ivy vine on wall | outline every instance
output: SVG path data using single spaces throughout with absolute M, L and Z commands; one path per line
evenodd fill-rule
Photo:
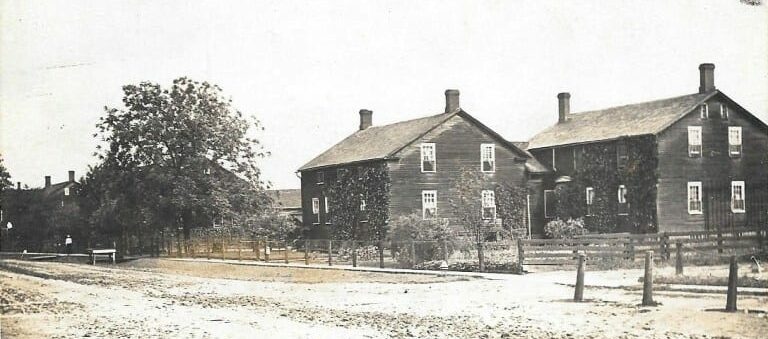
M 657 231 L 656 205 L 657 163 L 656 142 L 653 136 L 630 137 L 611 142 L 607 142 L 584 145 L 580 163 L 572 176 L 572 181 L 556 186 L 557 206 L 557 216 L 564 220 L 584 217 L 587 228 L 592 232 L 607 233 L 629 231 L 635 233 L 645 233 Z M 624 185 L 627 189 L 626 198 L 629 205 L 627 215 L 619 215 L 618 190 L 619 185 Z M 620 168 L 617 153 L 617 146 L 621 143 L 625 143 L 627 159 Z M 588 211 L 586 199 L 586 187 L 592 187 L 594 191 L 593 203 Z
M 334 239 L 345 240 L 381 240 L 386 236 L 388 219 L 390 181 L 385 162 L 366 165 L 352 166 L 340 169 L 335 180 L 330 183 L 327 191 L 329 202 L 330 232 Z

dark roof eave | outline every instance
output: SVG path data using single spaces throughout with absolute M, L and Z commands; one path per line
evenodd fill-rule
M 397 160 L 400 158 L 387 156 L 388 157 L 366 159 L 347 162 L 317 166 L 302 168 L 299 169 L 298 172 L 312 171 L 317 170 L 330 168 L 337 167 L 341 167 L 345 166 L 354 165 L 379 161 L 392 161 Z
M 570 143 L 549 145 L 550 146 L 541 146 L 533 148 L 530 148 L 527 150 L 532 151 L 546 149 L 555 148 L 576 146 L 583 145 L 605 142 L 613 141 L 628 138 L 632 138 L 646 136 L 654 136 L 659 133 L 652 134 L 654 133 L 644 133 L 646 134 L 627 135 L 611 138 L 602 139 L 596 140 L 592 140 L 581 142 Z

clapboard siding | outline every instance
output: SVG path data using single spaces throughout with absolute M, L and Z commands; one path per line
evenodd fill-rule
M 744 181 L 747 189 L 747 201 L 763 194 L 768 187 L 768 133 L 737 107 L 728 104 L 724 97 L 717 95 L 709 100 L 709 119 L 701 119 L 698 110 L 693 111 L 658 135 L 658 171 L 659 175 L 657 207 L 659 224 L 659 231 L 675 231 L 702 230 L 711 225 L 706 225 L 707 214 L 689 214 L 687 208 L 687 181 L 702 181 L 703 187 L 704 199 L 710 199 L 710 203 L 728 204 L 729 201 L 721 201 L 724 194 L 726 200 L 730 195 L 730 181 Z M 694 158 L 688 156 L 688 126 L 702 126 L 702 156 Z M 728 126 L 742 126 L 742 156 L 732 158 L 728 152 Z M 730 214 L 728 227 L 745 227 L 751 213 L 767 213 L 763 206 L 758 206 L 752 210 L 748 208 L 745 214 Z M 727 103 L 729 111 L 729 119 L 722 119 L 720 115 L 720 103 Z
M 422 190 L 437 190 L 437 214 L 441 218 L 454 218 L 449 201 L 457 195 L 453 187 L 463 168 L 480 171 L 480 148 L 483 143 L 495 143 L 496 171 L 483 174 L 488 180 L 486 189 L 492 189 L 496 183 L 506 182 L 516 186 L 525 186 L 525 161 L 491 136 L 463 117 L 456 115 L 402 150 L 396 155 L 397 161 L 389 162 L 389 171 L 391 183 L 390 218 L 415 213 L 420 215 L 422 210 L 421 197 Z M 420 147 L 421 143 L 435 143 L 436 173 L 421 173 Z M 477 191 L 478 200 L 482 192 Z

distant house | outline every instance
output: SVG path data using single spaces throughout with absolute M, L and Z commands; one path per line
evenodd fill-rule
M 279 210 L 281 214 L 288 217 L 298 225 L 302 225 L 301 189 L 275 189 L 273 190 L 268 190 L 268 193 L 273 202 L 274 206 Z
M 765 225 L 768 219 L 768 126 L 714 86 L 714 64 L 703 64 L 699 66 L 700 84 L 698 93 L 581 113 L 570 113 L 569 93 L 559 93 L 559 118 L 557 124 L 537 134 L 528 141 L 527 150 L 554 172 L 545 179 L 542 217 L 546 220 L 556 219 L 556 189 L 581 184 L 577 204 L 581 205 L 581 213 L 588 221 L 600 208 L 614 216 L 616 224 L 629 231 L 638 231 L 639 212 L 650 214 L 650 226 L 660 231 L 704 230 L 717 228 Z M 640 189 L 646 197 L 633 205 L 630 197 Z M 644 153 L 650 162 L 645 164 L 632 158 Z M 634 182 L 635 187 L 621 180 Z
M 367 166 L 384 166 L 390 179 L 388 215 L 390 220 L 402 215 L 416 214 L 425 219 L 437 218 L 444 219 L 455 218 L 448 202 L 456 194 L 452 189 L 463 168 L 475 169 L 487 179 L 488 188 L 477 192 L 477 199 L 489 206 L 488 220 L 496 220 L 494 184 L 503 183 L 524 187 L 528 184 L 528 178 L 539 176 L 548 170 L 528 153 L 505 139 L 459 107 L 459 90 L 446 90 L 446 110 L 439 114 L 382 126 L 372 126 L 372 111 L 360 110 L 359 130 L 308 162 L 298 170 L 301 174 L 301 202 L 304 226 L 312 231 L 312 237 L 327 237 L 330 225 L 329 206 L 335 202 L 327 196 L 327 186 L 336 179 L 339 172 Z

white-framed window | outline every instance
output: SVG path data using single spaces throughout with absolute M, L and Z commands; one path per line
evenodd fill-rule
M 544 214 L 545 218 L 554 218 L 556 213 L 556 198 L 554 190 L 544 190 Z
M 422 205 L 423 219 L 431 219 L 436 218 L 437 214 L 437 191 L 433 190 L 427 191 L 422 191 Z
M 619 185 L 617 191 L 618 213 L 618 214 L 623 215 L 628 214 L 629 212 L 629 205 L 626 198 L 627 194 L 627 189 L 625 185 Z
M 312 212 L 316 217 L 317 221 L 315 222 L 319 223 L 320 217 L 320 203 L 319 198 L 312 198 Z
M 64 194 L 65 196 L 69 196 L 70 194 L 70 189 L 69 187 L 65 187 L 64 190 Z
M 729 126 L 728 129 L 729 151 L 729 155 L 737 157 L 741 155 L 742 151 L 742 126 Z
M 436 172 L 436 152 L 434 143 L 421 143 L 421 172 Z
M 703 214 L 702 197 L 702 187 L 701 182 L 695 181 L 697 182 L 687 182 L 687 188 L 688 214 Z
M 495 144 L 481 144 L 481 172 L 495 172 Z
M 496 213 L 495 192 L 492 190 L 483 190 L 481 194 L 482 210 L 482 219 L 496 220 Z
M 701 126 L 688 126 L 688 153 L 690 157 L 700 157 L 702 154 L 702 131 Z
M 360 211 L 365 211 L 366 209 L 366 201 L 363 199 L 361 199 L 360 202 Z
M 732 212 L 737 213 L 745 213 L 745 181 L 731 181 L 731 206 Z
M 328 214 L 329 212 L 329 200 L 327 196 L 325 196 L 324 199 L 324 210 L 325 214 Z
M 587 209 L 586 214 L 588 215 L 592 215 L 593 211 L 592 212 L 593 206 L 595 193 L 593 187 L 586 187 L 586 193 L 585 191 L 586 197 L 586 205 Z
M 324 172 L 320 171 L 316 173 L 316 183 L 319 184 L 324 184 Z
M 722 119 L 728 119 L 729 117 L 729 115 L 728 106 L 724 104 L 720 104 L 720 114 Z
M 709 115 L 708 104 L 704 103 L 699 106 L 700 114 L 700 118 L 703 119 L 708 119 Z

